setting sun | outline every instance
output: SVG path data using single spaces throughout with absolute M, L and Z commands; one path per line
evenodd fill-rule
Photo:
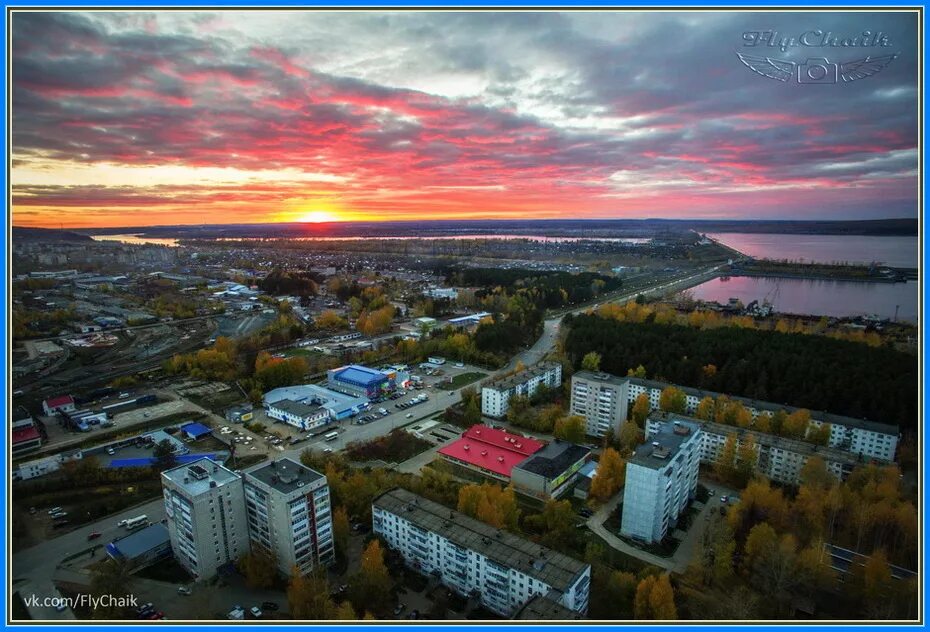
M 321 223 L 339 221 L 339 218 L 334 214 L 330 212 L 319 210 L 315 210 L 302 214 L 297 221 L 308 223 Z

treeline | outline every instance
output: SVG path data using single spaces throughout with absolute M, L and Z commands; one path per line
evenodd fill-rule
M 314 273 L 299 271 L 286 271 L 276 268 L 265 277 L 258 282 L 259 289 L 269 294 L 277 295 L 315 296 L 318 292 L 319 278 Z
M 735 328 L 699 330 L 684 326 L 658 324 L 649 320 L 633 323 L 587 314 L 578 316 L 567 315 L 563 322 L 569 330 L 564 347 L 573 367 L 579 367 L 585 355 L 593 351 L 601 355 L 600 370 L 624 376 L 630 368 L 642 365 L 650 376 L 657 380 L 746 397 L 899 425 L 905 429 L 915 428 L 917 420 L 917 363 L 913 356 L 884 347 L 874 347 L 822 337 Z
M 561 271 L 540 271 L 525 269 L 480 268 L 467 268 L 447 272 L 447 279 L 449 283 L 460 286 L 476 286 L 484 288 L 502 288 L 512 294 L 518 291 L 525 291 L 535 304 L 543 308 L 557 308 L 592 300 L 602 293 L 619 289 L 622 284 L 621 278 L 589 272 L 573 273 Z

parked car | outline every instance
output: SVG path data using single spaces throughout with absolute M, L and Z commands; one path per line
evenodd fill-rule
M 254 618 L 258 619 L 262 617 L 262 611 L 258 606 L 254 606 L 250 608 L 250 613 Z
M 413 610 L 408 614 L 407 619 L 415 620 L 419 618 L 419 611 L 417 610 Z
M 728 501 L 728 497 L 725 495 L 720 497 L 720 502 L 724 504 L 726 504 Z
M 177 590 L 178 595 L 191 596 L 192 592 L 190 588 L 186 586 L 179 586 Z
M 413 414 L 412 413 L 408 413 L 406 416 L 406 418 L 412 418 L 413 416 Z
M 46 512 L 50 515 L 63 511 L 62 507 L 55 507 L 50 509 Z
M 402 603 L 400 603 L 395 607 L 393 612 L 395 616 L 399 615 L 406 609 L 406 605 Z
M 280 608 L 277 603 L 268 601 L 266 601 L 261 604 L 261 608 L 264 610 L 272 611 L 276 611 Z
M 88 541 L 94 540 L 100 538 L 102 534 L 99 532 L 92 532 L 87 536 Z

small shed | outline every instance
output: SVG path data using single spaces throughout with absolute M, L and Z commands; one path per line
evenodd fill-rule
M 212 434 L 211 429 L 204 425 L 196 422 L 192 422 L 180 427 L 180 430 L 184 435 L 187 438 L 191 440 L 197 440 L 209 435 Z

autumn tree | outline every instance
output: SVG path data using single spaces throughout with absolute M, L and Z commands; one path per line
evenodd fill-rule
M 492 483 L 464 485 L 459 491 L 457 509 L 461 512 L 497 528 L 505 528 L 512 531 L 516 531 L 518 526 L 520 513 L 513 487 L 509 486 L 505 488 Z
M 680 389 L 674 386 L 667 386 L 660 394 L 659 406 L 662 411 L 683 414 L 686 410 L 687 402 L 685 393 Z
M 617 451 L 611 447 L 607 447 L 603 451 L 590 487 L 589 495 L 595 502 L 604 503 L 616 494 L 624 484 L 626 471 L 626 464 Z
M 717 457 L 714 463 L 714 470 L 717 477 L 724 481 L 729 481 L 733 478 L 737 452 L 737 437 L 735 433 L 731 433 L 727 437 L 724 444 Z
M 277 562 L 272 554 L 260 547 L 254 547 L 251 551 L 238 559 L 237 567 L 244 576 L 246 583 L 250 588 L 259 589 L 271 588 L 277 577 Z
M 622 454 L 627 455 L 631 453 L 643 440 L 643 432 L 634 421 L 630 420 L 623 423 L 620 432 L 618 441 Z
M 362 553 L 359 572 L 351 577 L 349 582 L 350 590 L 350 598 L 357 611 L 370 610 L 376 614 L 385 612 L 389 606 L 391 597 L 390 591 L 393 583 L 384 561 L 384 553 L 379 540 L 375 539 L 371 541 Z
M 808 431 L 807 436 L 807 440 L 815 444 L 823 446 L 829 445 L 832 427 L 827 423 L 822 423 L 816 427 L 812 426 Z
M 695 412 L 695 417 L 705 421 L 712 421 L 714 418 L 715 403 L 712 397 L 706 396 L 700 400 L 700 401 Z
M 596 372 L 600 370 L 601 356 L 599 353 L 593 351 L 586 354 L 583 358 L 581 368 L 588 371 Z
M 637 587 L 634 602 L 634 617 L 639 620 L 677 620 L 677 611 L 674 600 L 674 592 L 670 582 L 668 574 L 663 574 L 657 577 L 652 574 L 642 579 Z
M 645 367 L 643 365 L 639 365 L 634 369 L 632 368 L 628 369 L 627 376 L 641 379 L 645 379 L 647 374 Z
M 464 423 L 469 426 L 480 424 L 482 420 L 481 410 L 478 402 L 476 398 L 471 398 L 465 403 L 464 410 Z
M 332 514 L 332 526 L 336 550 L 345 555 L 347 549 L 350 532 L 350 524 L 347 511 L 345 506 L 338 506 Z
M 782 435 L 789 438 L 798 439 L 805 439 L 810 421 L 810 412 L 805 409 L 799 409 L 786 416 L 782 430 Z
M 738 487 L 744 487 L 748 481 L 752 478 L 758 458 L 755 439 L 751 433 L 747 433 L 743 435 L 738 448 L 736 458 L 736 465 L 734 475 Z
M 554 435 L 556 438 L 577 444 L 583 443 L 585 439 L 585 419 L 577 415 L 572 415 L 558 420 L 555 424 L 554 431 Z
M 650 400 L 647 393 L 641 393 L 636 397 L 632 411 L 632 420 L 641 428 L 645 427 L 646 420 L 652 409 Z

